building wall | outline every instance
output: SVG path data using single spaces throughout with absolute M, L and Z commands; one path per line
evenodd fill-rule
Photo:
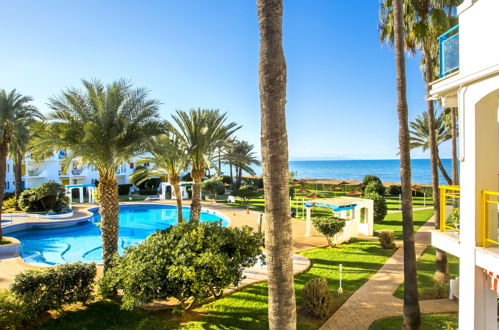
M 459 20 L 459 38 L 460 74 L 466 75 L 486 69 L 498 64 L 499 48 L 499 39 L 497 36 L 499 29 L 499 21 L 498 17 L 499 9 L 499 0 L 467 0 L 458 8 Z

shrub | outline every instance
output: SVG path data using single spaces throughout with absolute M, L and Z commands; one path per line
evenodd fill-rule
M 4 210 L 7 209 L 16 209 L 17 204 L 16 199 L 15 197 L 11 197 L 3 201 L 3 205 L 2 206 Z
M 251 183 L 259 189 L 264 188 L 263 179 L 264 178 L 253 178 L 252 180 L 251 178 Z
M 243 200 L 243 203 L 247 203 L 250 199 L 255 197 L 259 194 L 258 193 L 255 187 L 250 185 L 246 185 L 242 186 L 233 192 L 233 195 L 239 197 Z
M 384 249 L 392 249 L 396 247 L 396 245 L 394 241 L 394 231 L 392 230 L 379 230 L 378 232 L 379 236 L 379 240 L 381 245 Z
M 386 201 L 384 197 L 375 192 L 365 194 L 365 198 L 374 200 L 374 214 L 373 219 L 374 217 L 374 222 L 380 222 L 384 219 L 387 214 L 387 210 Z
M 29 319 L 28 315 L 25 313 L 25 309 L 13 295 L 7 290 L 0 290 L 0 329 L 15 329 L 19 328 L 21 324 Z
M 423 197 L 421 196 L 432 197 L 433 195 L 433 191 L 431 186 L 421 186 L 416 192 L 416 196 L 418 196 Z
M 93 281 L 96 274 L 96 268 L 95 263 L 85 264 L 78 262 L 76 263 L 64 264 L 42 270 L 27 270 L 17 274 L 11 287 L 11 291 L 15 296 L 30 312 L 34 316 L 42 312 L 54 309 L 58 309 L 64 304 L 69 304 L 79 302 L 86 303 L 91 298 Z
M 5 192 L 4 195 L 4 201 L 13 197 L 15 197 L 15 193 L 13 192 Z
M 402 190 L 400 185 L 390 185 L 388 189 L 388 194 L 393 196 L 397 196 L 401 194 Z
M 301 292 L 304 307 L 308 313 L 317 318 L 324 320 L 331 315 L 333 306 L 333 297 L 329 289 L 326 278 L 314 278 L 307 282 Z
M 345 220 L 337 217 L 320 217 L 318 218 L 314 218 L 312 221 L 315 228 L 318 232 L 324 235 L 327 241 L 329 246 L 333 247 L 334 245 L 333 240 L 335 235 L 339 233 L 343 229 L 345 225 Z
M 200 302 L 211 296 L 218 297 L 222 294 L 223 290 L 232 285 L 236 286 L 243 278 L 243 270 L 255 264 L 261 254 L 263 239 L 262 234 L 252 232 L 250 227 L 235 228 L 221 227 L 219 223 L 209 223 L 189 222 L 174 226 L 162 231 L 157 231 L 137 246 L 131 246 L 126 249 L 122 257 L 115 256 L 114 265 L 99 282 L 99 290 L 101 294 L 106 295 L 117 290 L 123 290 L 123 309 L 132 309 L 138 307 L 141 302 L 147 303 L 157 299 L 165 300 L 174 297 L 179 301 L 179 310 L 187 309 L 195 302 Z
M 65 190 L 63 186 L 53 181 L 49 181 L 40 185 L 40 186 L 33 188 L 24 190 L 19 197 L 18 204 L 21 209 L 26 212 L 37 212 L 53 210 L 53 211 L 60 212 L 65 207 L 69 205 L 69 200 L 65 193 Z
M 296 197 L 295 196 L 295 188 L 293 186 L 289 186 L 289 196 L 292 198 Z
M 233 181 L 231 176 L 225 175 L 223 175 L 222 178 L 222 182 L 225 184 L 232 184 Z
M 372 182 L 376 182 L 380 184 L 382 184 L 382 181 L 377 176 L 373 175 L 366 175 L 363 179 L 362 184 L 365 186 Z
M 119 184 L 118 187 L 118 194 L 121 195 L 128 195 L 130 190 L 131 184 Z
M 150 189 L 143 189 L 139 191 L 139 195 L 157 195 L 158 193 L 158 191 L 153 189 L 152 190 Z
M 371 181 L 364 189 L 364 193 L 367 194 L 373 193 L 377 193 L 381 196 L 384 196 L 386 192 L 386 188 L 384 187 L 382 183 L 375 181 Z
M 217 177 L 213 177 L 209 179 L 202 182 L 202 186 L 201 184 L 203 190 L 208 192 L 213 196 L 217 195 L 218 194 L 224 194 L 225 192 L 225 188 L 222 181 L 218 178 Z

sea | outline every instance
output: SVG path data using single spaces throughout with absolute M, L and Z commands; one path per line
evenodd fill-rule
M 383 182 L 400 182 L 400 163 L 398 159 L 388 159 L 384 160 L 311 160 L 289 161 L 289 169 L 295 173 L 295 178 L 322 179 L 353 180 L 362 180 L 364 176 L 369 174 L 378 176 Z M 429 159 L 411 159 L 412 184 L 431 184 L 431 168 Z M 450 177 L 452 176 L 452 163 L 451 159 L 442 159 L 442 163 L 447 172 Z M 254 168 L 256 175 L 261 175 L 263 170 L 259 167 Z M 440 173 L 440 184 L 447 184 L 444 178 Z M 229 172 L 224 171 L 226 175 Z

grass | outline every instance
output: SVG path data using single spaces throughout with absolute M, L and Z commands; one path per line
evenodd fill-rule
M 108 301 L 102 301 L 94 303 L 83 309 L 68 313 L 39 326 L 40 329 L 173 329 L 182 327 L 182 329 L 268 329 L 267 312 L 267 282 L 252 285 L 223 298 L 204 305 L 181 316 L 175 315 L 168 312 L 146 312 L 140 311 L 128 312 L 120 310 L 116 302 Z M 317 329 L 321 326 L 322 322 L 307 316 L 301 307 L 302 300 L 301 291 L 306 282 L 315 277 L 323 277 L 327 279 L 330 287 L 334 294 L 335 310 L 339 307 L 382 266 L 394 251 L 381 249 L 376 242 L 368 241 L 359 241 L 342 245 L 337 248 L 321 248 L 307 251 L 300 253 L 312 261 L 312 267 L 304 273 L 295 276 L 295 286 L 298 309 L 298 329 Z M 339 279 L 338 265 L 343 263 L 343 288 L 344 292 L 341 296 L 337 294 Z
M 422 197 L 418 196 L 419 197 L 413 197 L 413 207 L 416 208 L 420 208 L 433 206 L 433 197 L 431 196 Z M 400 203 L 399 196 L 385 196 L 386 201 L 388 210 L 400 210 L 401 208 Z
M 433 279 L 433 276 L 435 272 L 435 247 L 428 246 L 424 251 L 420 258 L 418 259 L 417 268 L 418 290 L 420 299 L 431 299 L 446 298 L 448 295 L 448 285 L 441 287 L 437 286 Z M 448 254 L 448 259 L 449 273 L 452 279 L 458 276 L 459 266 L 459 258 L 452 255 Z M 403 299 L 404 288 L 403 284 L 394 292 L 394 296 Z
M 421 329 L 430 330 L 448 330 L 457 329 L 458 323 L 458 314 L 422 314 L 422 320 Z M 394 317 L 390 317 L 377 320 L 370 325 L 369 330 L 398 330 L 402 328 L 403 320 L 402 316 L 396 316 Z
M 402 239 L 402 213 L 389 213 L 382 222 L 374 225 L 374 230 L 388 229 L 394 231 L 395 239 Z M 416 231 L 431 218 L 433 214 L 433 209 L 429 210 L 421 210 L 413 211 L 414 230 Z

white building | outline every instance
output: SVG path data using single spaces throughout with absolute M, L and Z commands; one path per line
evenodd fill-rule
M 33 188 L 45 182 L 52 181 L 65 185 L 93 184 L 98 180 L 98 173 L 96 169 L 89 165 L 79 166 L 73 162 L 65 169 L 63 165 L 65 155 L 62 152 L 41 162 L 37 162 L 27 156 L 22 165 L 22 188 Z M 118 184 L 129 184 L 129 177 L 137 167 L 135 161 L 123 164 L 117 169 L 117 178 Z M 7 158 L 5 192 L 13 192 L 15 189 L 15 185 L 13 169 L 13 161 Z
M 441 187 L 442 214 L 440 232 L 432 232 L 432 245 L 460 258 L 459 282 L 459 329 L 497 329 L 498 302 L 496 277 L 499 272 L 498 194 L 499 152 L 498 118 L 499 110 L 499 7 L 499 0 L 465 0 L 458 8 L 459 27 L 440 37 L 441 78 L 431 84 L 431 98 L 442 100 L 444 106 L 458 108 L 460 136 L 459 147 L 460 169 L 460 186 L 452 187 Z M 460 214 L 452 224 L 452 210 L 460 206 Z

